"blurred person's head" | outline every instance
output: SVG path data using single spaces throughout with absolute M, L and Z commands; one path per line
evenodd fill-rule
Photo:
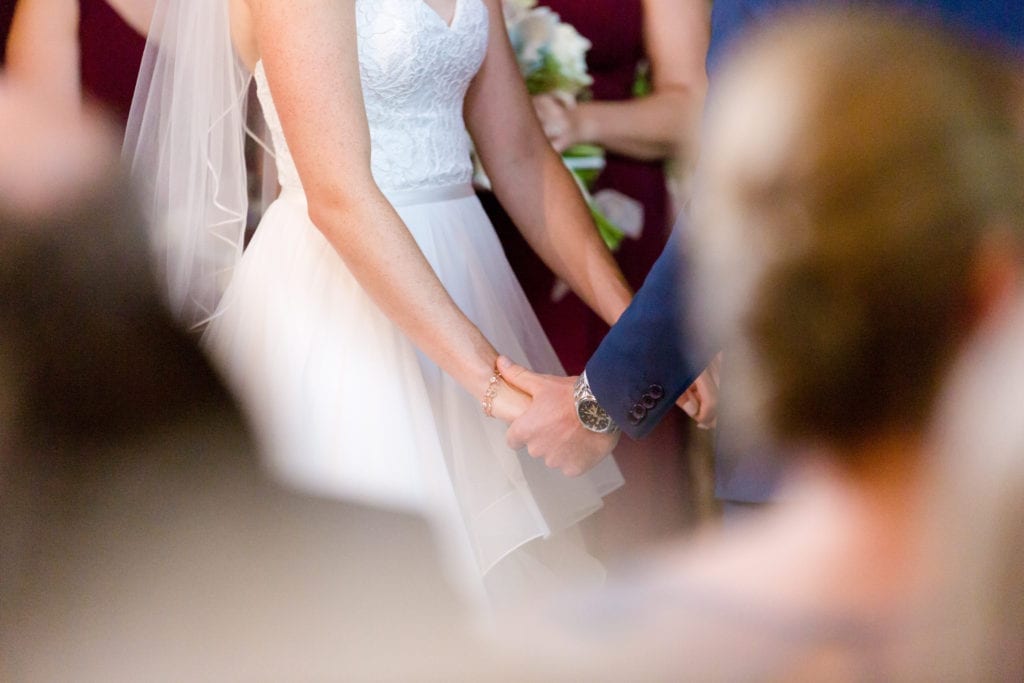
M 410 671 L 440 673 L 468 662 L 452 655 L 463 633 L 460 609 L 443 578 L 427 523 L 416 516 L 292 493 L 265 478 L 241 415 L 192 338 L 178 328 L 164 308 L 149 263 L 149 249 L 143 225 L 117 164 L 114 142 L 91 117 L 64 118 L 0 83 L 0 298 L 0 680 L 232 680 L 411 679 Z
M 1018 128 L 1017 82 L 1008 66 L 971 52 L 947 36 L 891 16 L 862 10 L 792 15 L 751 38 L 723 70 L 709 102 L 693 243 L 697 264 L 700 319 L 727 347 L 727 361 L 740 367 L 734 395 L 745 418 L 788 446 L 823 446 L 852 467 L 875 443 L 922 433 L 951 360 L 1014 280 L 1024 223 L 1024 148 Z
M 112 454 L 126 444 L 135 444 L 138 459 L 146 459 L 145 443 L 151 435 L 172 432 L 191 420 L 205 419 L 220 426 L 226 440 L 237 444 L 242 460 L 250 452 L 244 428 L 226 392 L 193 342 L 175 326 L 162 307 L 150 269 L 144 227 L 118 163 L 115 140 L 98 117 L 58 114 L 27 92 L 0 80 L 0 211 L 0 497 L 5 503 L 0 525 L 0 600 L 11 610 L 13 598 L 47 555 L 47 545 L 76 515 L 89 513 L 89 489 L 98 473 L 115 461 Z
M 117 162 L 115 140 L 97 118 L 56 115 L 32 97 L 0 83 L 0 180 L 0 380 L 7 389 L 4 431 L 34 439 L 108 442 L 194 408 L 201 396 L 226 403 L 227 398 L 199 351 L 171 322 L 159 304 L 155 279 L 150 275 L 145 228 Z

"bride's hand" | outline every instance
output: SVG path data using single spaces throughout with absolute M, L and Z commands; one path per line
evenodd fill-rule
M 499 382 L 497 392 L 492 402 L 492 414 L 494 418 L 510 423 L 526 411 L 533 399 L 526 393 L 510 385 L 502 379 Z

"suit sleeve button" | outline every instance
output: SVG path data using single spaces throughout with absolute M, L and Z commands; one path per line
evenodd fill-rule
M 634 405 L 629 414 L 632 423 L 637 424 L 643 420 L 647 415 L 647 409 L 643 406 L 639 404 Z
M 657 401 L 664 397 L 665 394 L 664 389 L 661 385 L 657 384 L 652 384 L 648 389 L 648 394 Z
M 657 405 L 658 401 L 654 396 L 649 393 L 645 393 L 641 399 L 640 403 L 644 408 L 648 410 L 653 408 Z

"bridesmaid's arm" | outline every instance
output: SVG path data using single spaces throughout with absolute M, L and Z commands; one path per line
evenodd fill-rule
M 8 77 L 31 88 L 62 109 L 78 111 L 81 101 L 79 43 L 78 38 L 79 0 L 18 0 L 16 7 L 6 48 L 5 69 Z
M 547 133 L 556 149 L 560 151 L 579 143 L 596 144 L 623 155 L 644 160 L 656 160 L 670 158 L 695 158 L 695 136 L 707 86 L 705 60 L 709 39 L 710 3 L 706 0 L 643 0 L 644 23 L 643 30 L 645 52 L 650 62 L 652 90 L 648 96 L 621 101 L 591 101 L 568 107 L 548 96 L 535 97 L 535 105 Z
M 487 171 L 497 198 L 531 246 L 551 269 L 568 282 L 574 291 L 609 324 L 613 324 L 629 303 L 631 294 L 625 280 L 599 235 L 573 178 L 547 140 L 534 113 L 531 101 L 517 66 L 504 24 L 500 0 L 484 0 L 489 10 L 491 23 L 488 53 L 466 97 L 466 120 L 478 153 Z
M 497 357 L 495 349 L 453 302 L 397 213 L 382 194 L 371 175 L 369 130 L 361 90 L 356 35 L 355 0 L 249 0 L 253 30 L 288 143 L 307 196 L 310 218 L 337 251 L 359 283 L 380 308 L 423 352 L 475 397 L 483 396 Z M 508 387 L 502 387 L 495 402 L 495 416 L 508 419 L 524 407 L 528 399 Z

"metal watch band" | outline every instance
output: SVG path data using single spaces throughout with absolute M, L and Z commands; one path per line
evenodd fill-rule
M 574 400 L 577 417 L 582 425 L 587 429 L 596 433 L 609 433 L 619 430 L 618 425 L 599 404 L 590 387 L 585 370 L 577 379 L 574 389 Z

